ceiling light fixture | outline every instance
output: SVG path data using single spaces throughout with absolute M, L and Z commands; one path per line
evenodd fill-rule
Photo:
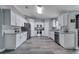
M 42 14 L 43 10 L 43 7 L 41 5 L 37 5 L 36 7 L 37 11 L 38 14 Z

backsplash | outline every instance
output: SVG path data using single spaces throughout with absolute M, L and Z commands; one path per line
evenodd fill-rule
M 14 32 L 18 30 L 20 33 L 21 29 L 20 27 L 12 26 L 2 25 L 2 32 L 7 33 L 16 33 Z

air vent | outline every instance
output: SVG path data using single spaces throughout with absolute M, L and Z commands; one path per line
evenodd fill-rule
M 26 10 L 28 7 L 29 6 L 25 6 Z
M 42 5 L 37 5 L 38 7 L 42 7 Z

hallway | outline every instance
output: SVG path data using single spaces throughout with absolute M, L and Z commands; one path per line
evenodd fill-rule
M 50 39 L 47 37 L 32 37 L 32 38 L 23 43 L 20 47 L 15 50 L 4 51 L 2 54 L 67 54 L 74 53 L 76 51 L 74 50 L 67 50 L 63 48 L 57 44 L 51 39 Z

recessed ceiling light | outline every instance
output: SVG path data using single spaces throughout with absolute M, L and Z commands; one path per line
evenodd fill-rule
M 37 12 L 38 14 L 42 14 L 43 10 L 43 6 L 42 5 L 38 5 L 36 6 Z

